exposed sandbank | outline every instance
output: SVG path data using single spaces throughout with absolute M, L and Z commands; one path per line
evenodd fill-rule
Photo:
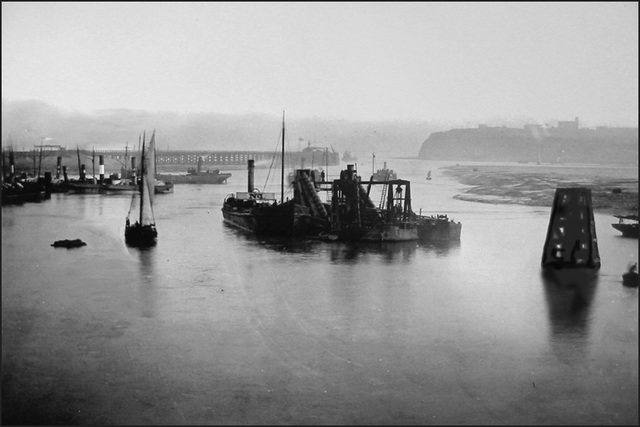
M 516 204 L 551 207 L 556 188 L 583 187 L 591 189 L 593 209 L 599 211 L 614 214 L 638 214 L 638 169 L 631 167 L 613 167 L 570 165 L 477 165 L 460 165 L 443 167 L 444 174 L 452 177 L 469 188 L 455 197 L 462 200 L 496 204 Z

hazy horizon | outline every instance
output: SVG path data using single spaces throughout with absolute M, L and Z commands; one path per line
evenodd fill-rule
M 280 115 L 285 110 L 291 118 L 319 118 L 361 121 L 424 121 L 446 123 L 492 123 L 524 120 L 537 123 L 579 118 L 582 126 L 638 126 L 638 3 L 189 3 L 15 3 L 2 3 L 2 101 L 35 99 L 62 109 L 87 113 L 108 109 L 128 109 L 154 112 Z

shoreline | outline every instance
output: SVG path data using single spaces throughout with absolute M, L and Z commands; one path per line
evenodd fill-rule
M 453 178 L 462 184 L 469 187 L 454 197 L 460 200 L 493 204 L 515 204 L 546 207 L 552 206 L 556 188 L 582 187 L 591 189 L 593 210 L 599 212 L 613 214 L 638 214 L 638 177 L 631 174 L 632 168 L 611 168 L 576 166 L 568 165 L 564 168 L 539 166 L 501 165 L 459 165 L 442 167 L 444 174 Z

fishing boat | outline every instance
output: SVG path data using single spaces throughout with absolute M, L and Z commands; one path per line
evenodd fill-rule
M 296 202 L 295 197 L 291 200 L 284 200 L 284 160 L 285 125 L 283 113 L 282 132 L 281 190 L 280 202 L 273 192 L 262 192 L 254 187 L 254 159 L 248 159 L 248 186 L 246 192 L 238 192 L 229 194 L 225 197 L 222 208 L 224 222 L 230 225 L 252 233 L 277 236 L 302 236 L 308 233 L 307 225 L 310 214 L 309 208 Z
M 632 237 L 637 238 L 639 237 L 638 230 L 638 215 L 615 215 L 613 216 L 619 219 L 618 223 L 611 223 L 612 227 L 621 232 L 623 237 Z
M 230 173 L 222 173 L 219 169 L 209 170 L 203 170 L 202 167 L 203 160 L 201 156 L 198 159 L 197 168 L 189 168 L 186 174 L 157 174 L 156 178 L 160 180 L 167 181 L 177 184 L 225 184 L 228 178 L 233 175 Z
M 142 247 L 146 247 L 155 245 L 157 241 L 157 233 L 153 209 L 154 183 L 155 169 L 155 165 L 153 160 L 155 155 L 155 130 L 150 140 L 148 151 L 145 150 L 145 138 L 143 137 L 141 156 L 141 164 L 140 185 L 138 186 L 138 191 L 133 193 L 131 205 L 126 218 L 125 231 L 125 241 L 129 246 Z M 136 223 L 132 224 L 131 220 L 136 209 L 138 210 Z

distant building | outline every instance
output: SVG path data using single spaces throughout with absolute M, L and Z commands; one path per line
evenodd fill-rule
M 558 129 L 569 130 L 578 130 L 579 128 L 579 120 L 576 116 L 574 121 L 558 121 Z

